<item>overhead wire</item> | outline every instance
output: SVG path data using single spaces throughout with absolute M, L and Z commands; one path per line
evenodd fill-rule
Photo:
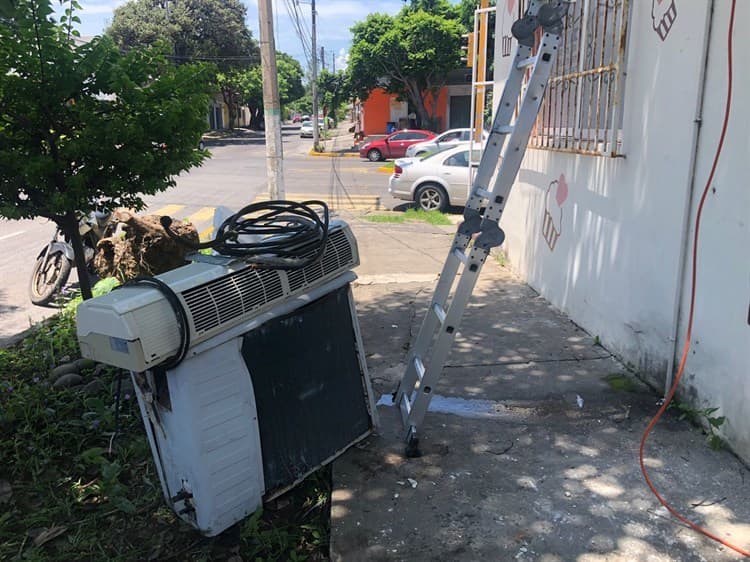
M 695 225 L 692 243 L 690 295 L 689 313 L 681 360 L 673 383 L 661 406 L 644 431 L 641 440 L 639 450 L 639 462 L 642 474 L 650 490 L 669 513 L 695 531 L 745 556 L 750 558 L 750 550 L 735 545 L 702 527 L 681 514 L 659 493 L 648 474 L 644 458 L 645 445 L 651 432 L 670 404 L 684 373 L 691 345 L 695 308 L 697 277 L 698 247 L 702 215 L 706 199 L 710 189 L 725 142 L 732 102 L 733 76 L 733 42 L 736 0 L 731 0 L 731 6 L 728 30 L 727 59 L 728 72 L 727 77 L 727 89 L 724 116 L 719 139 L 714 155 L 710 171 L 700 198 L 695 219 Z
M 309 41 L 310 34 L 306 32 L 302 25 L 304 21 L 298 9 L 298 6 L 295 0 L 284 0 L 286 10 L 295 30 L 295 32 L 300 40 L 306 61 L 309 67 L 311 64 L 311 45 Z

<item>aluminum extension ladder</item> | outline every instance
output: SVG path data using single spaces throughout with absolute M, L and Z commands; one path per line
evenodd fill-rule
M 567 11 L 567 1 L 530 0 L 525 16 L 513 23 L 512 33 L 518 42 L 516 53 L 471 190 L 471 195 L 464 211 L 464 221 L 459 226 L 427 312 L 416 340 L 409 353 L 406 370 L 394 395 L 394 402 L 401 410 L 407 456 L 419 456 L 418 432 L 429 405 L 434 387 L 448 357 L 457 329 L 482 267 L 492 248 L 501 245 L 505 236 L 498 224 L 507 198 L 519 170 L 531 132 L 541 105 L 560 40 L 563 19 Z M 511 124 L 522 89 L 524 75 L 530 67 L 531 73 L 515 121 Z M 532 52 L 539 28 L 542 30 L 536 54 Z M 451 293 L 461 264 L 464 268 L 451 298 Z M 501 152 L 504 156 L 498 171 Z M 495 178 L 492 187 L 488 189 L 494 174 Z

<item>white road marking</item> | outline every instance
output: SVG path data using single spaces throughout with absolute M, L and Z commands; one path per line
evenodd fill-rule
M 0 237 L 0 241 L 14 237 L 25 233 L 25 231 L 18 231 L 7 235 L 1 236 Z

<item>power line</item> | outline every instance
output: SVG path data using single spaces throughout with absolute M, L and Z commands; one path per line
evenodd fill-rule
M 304 19 L 302 19 L 299 9 L 297 0 L 285 0 L 285 6 L 296 33 L 302 45 L 306 61 L 309 67 L 311 64 L 312 53 L 311 55 L 312 48 L 309 42 L 309 35 L 304 27 Z
M 260 62 L 260 57 L 256 55 L 250 56 L 244 56 L 240 55 L 236 56 L 208 57 L 203 56 L 181 55 L 165 55 L 165 58 L 173 60 L 205 61 L 213 62 L 214 61 L 226 61 L 249 62 Z

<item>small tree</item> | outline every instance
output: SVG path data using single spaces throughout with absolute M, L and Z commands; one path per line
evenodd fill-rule
M 92 297 L 78 225 L 79 213 L 122 206 L 138 210 L 144 207 L 142 195 L 156 193 L 174 185 L 177 173 L 201 164 L 206 154 L 196 148 L 205 124 L 205 108 L 208 102 L 210 69 L 200 65 L 173 66 L 158 48 L 134 50 L 123 56 L 110 39 L 100 37 L 79 46 L 73 23 L 79 21 L 73 11 L 79 6 L 72 0 L 58 23 L 54 19 L 50 0 L 19 0 L 11 19 L 0 20 L 0 216 L 11 219 L 46 217 L 56 222 L 73 245 L 83 298 Z
M 446 80 L 447 73 L 460 65 L 460 44 L 463 27 L 456 17 L 455 10 L 445 10 L 447 16 L 425 12 L 419 2 L 413 2 L 413 6 L 405 6 L 397 16 L 393 17 L 383 14 L 372 14 L 351 28 L 353 38 L 348 69 L 353 90 L 361 99 L 366 99 L 371 91 L 379 87 L 410 101 L 423 124 L 434 122 L 437 96 Z M 427 96 L 432 96 L 432 112 L 428 113 Z M 437 1 L 432 3 L 441 6 L 447 3 Z
M 323 102 L 323 112 L 326 117 L 332 115 L 334 122 L 334 127 L 337 122 L 337 117 L 336 113 L 342 103 L 351 97 L 350 83 L 347 74 L 342 71 L 334 73 L 323 68 L 318 78 L 318 90 Z
M 238 93 L 233 87 L 232 73 L 258 64 L 260 59 L 258 47 L 245 23 L 247 12 L 245 5 L 239 0 L 130 0 L 115 10 L 112 23 L 107 33 L 119 47 L 126 50 L 135 47 L 152 45 L 160 41 L 167 41 L 171 48 L 170 58 L 178 64 L 193 60 L 211 60 L 218 68 L 217 84 L 229 112 L 229 128 L 234 129 L 237 119 Z
M 249 107 L 251 115 L 251 127 L 259 128 L 264 120 L 261 66 L 254 66 L 247 69 L 233 72 L 225 78 L 231 82 L 231 87 L 237 92 L 239 102 Z M 305 92 L 302 82 L 303 72 L 300 63 L 286 53 L 277 52 L 277 69 L 280 104 L 284 107 L 304 96 Z

